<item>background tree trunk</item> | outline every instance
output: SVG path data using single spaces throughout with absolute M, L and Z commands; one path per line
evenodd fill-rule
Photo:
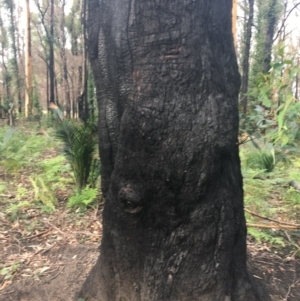
M 15 14 L 15 2 L 12 0 L 8 0 L 5 2 L 9 11 L 10 25 L 11 45 L 13 54 L 13 58 L 12 62 L 13 66 L 13 76 L 15 80 L 16 86 L 18 108 L 18 112 L 21 113 L 22 111 L 22 103 L 21 88 L 21 84 L 19 71 L 18 60 L 18 54 L 16 38 L 16 26 L 14 12 Z
M 257 31 L 255 35 L 255 39 L 256 43 L 253 58 L 253 62 L 251 68 L 251 75 L 249 85 L 251 88 L 256 87 L 261 77 L 261 74 L 267 74 L 271 67 L 270 63 L 271 63 L 272 52 L 274 33 L 279 20 L 280 15 L 283 11 L 282 1 L 276 0 L 256 0 L 257 10 L 257 14 L 255 22 Z
M 247 110 L 247 100 L 248 98 L 246 94 L 248 92 L 249 72 L 249 68 L 250 50 L 251 46 L 252 28 L 253 24 L 254 8 L 254 0 L 248 0 L 249 7 L 248 18 L 246 25 L 245 33 L 244 50 L 242 66 L 242 73 L 241 92 L 240 90 L 241 96 L 241 104 L 243 113 L 246 114 Z
M 264 49 L 265 57 L 263 61 L 263 67 L 262 72 L 266 74 L 267 73 L 268 73 L 271 67 L 270 63 L 271 63 L 272 50 L 274 33 L 275 31 L 275 26 L 277 25 L 279 17 L 277 13 L 276 15 L 276 8 L 278 5 L 278 0 L 272 0 L 270 4 L 270 6 L 268 14 L 268 23 L 267 27 L 266 38 L 264 46 Z
M 32 66 L 31 61 L 32 63 L 31 46 L 31 36 L 30 21 L 30 17 L 29 0 L 26 0 L 25 3 L 26 4 L 25 11 L 25 65 L 25 75 L 26 81 L 25 79 L 26 84 L 25 103 L 25 117 L 31 116 L 32 115 L 33 103 L 33 91 L 32 70 Z
M 84 107 L 82 116 L 79 117 L 84 120 L 86 120 L 85 121 L 89 119 L 89 109 L 88 88 L 88 52 L 87 54 L 88 48 L 87 38 L 86 25 L 86 1 L 82 0 L 81 7 L 82 14 L 81 18 L 81 22 L 83 35 L 84 44 L 83 51 L 83 85 L 82 89 L 83 105 Z
M 5 58 L 6 60 L 7 55 L 7 51 L 8 41 L 7 32 L 5 28 L 3 23 L 2 14 L 3 10 L 0 10 L 0 20 L 1 40 L 1 59 L 2 75 L 3 79 L 2 88 L 3 93 L 2 104 L 4 105 L 7 100 L 11 101 L 11 95 L 10 91 L 11 81 L 6 63 Z
M 71 116 L 71 103 L 70 88 L 68 76 L 67 58 L 66 55 L 66 44 L 65 23 L 65 6 L 66 2 L 67 1 L 63 0 L 61 2 L 61 21 L 60 25 L 61 43 L 60 52 L 62 63 L 62 70 L 64 87 L 65 101 L 65 106 L 66 116 L 69 117 Z
M 233 0 L 232 13 L 232 32 L 233 36 L 234 46 L 237 52 L 237 14 L 238 0 Z
M 54 0 L 50 0 L 50 20 L 49 39 L 49 85 L 50 83 L 49 92 L 49 99 L 50 103 L 56 103 L 55 98 L 55 85 L 54 56 Z
M 266 296 L 260 298 L 246 269 L 246 229 L 243 208 L 243 191 L 237 142 L 238 128 L 238 97 L 240 82 L 233 41 L 231 17 L 232 1 L 203 0 L 169 1 L 156 2 L 145 0 L 89 0 L 89 51 L 98 93 L 100 151 L 102 166 L 102 185 L 106 200 L 103 216 L 103 235 L 100 257 L 83 286 L 80 296 L 88 300 L 115 301 L 161 300 L 200 301 L 246 301 L 269 300 Z

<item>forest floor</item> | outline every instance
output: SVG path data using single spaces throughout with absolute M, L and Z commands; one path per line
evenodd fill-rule
M 1 281 L 0 301 L 75 301 L 75 295 L 79 290 L 91 268 L 95 263 L 98 256 L 98 247 L 101 237 L 101 227 L 97 227 L 97 231 L 90 232 L 91 221 L 94 217 L 93 213 L 85 217 L 85 222 L 79 227 L 70 227 L 71 218 L 66 223 L 66 217 L 62 213 L 58 213 L 49 223 L 45 222 L 45 228 L 40 230 L 35 237 L 24 237 L 21 232 L 26 232 L 22 223 L 15 227 L 11 223 L 6 223 L 6 230 L 1 230 L 1 238 L 0 251 L 1 249 L 0 262 L 7 264 L 18 262 L 13 278 L 8 281 Z M 300 301 L 300 260 L 292 260 L 286 255 L 275 252 L 267 247 L 262 245 L 249 242 L 248 246 L 250 270 L 259 284 L 266 286 L 274 301 Z M 91 233 L 82 234 L 82 231 Z M 45 221 L 49 219 L 45 217 Z
M 18 129 L 20 135 L 14 134 L 16 139 L 11 142 L 11 146 L 0 154 L 0 301 L 77 301 L 75 295 L 79 290 L 91 268 L 95 263 L 99 254 L 98 247 L 101 241 L 102 231 L 101 215 L 103 206 L 98 202 L 84 210 L 66 207 L 67 200 L 73 192 L 72 187 L 72 177 L 64 162 L 59 159 L 59 148 L 49 135 L 37 128 L 26 126 Z M 299 258 L 300 231 L 287 229 L 276 230 L 268 229 L 259 240 L 255 233 L 248 240 L 249 268 L 257 282 L 266 287 L 274 301 L 300 301 L 300 262 Z M 283 210 L 274 211 L 274 205 L 283 209 L 282 203 L 275 204 L 273 196 L 271 216 L 294 224 L 299 214 L 299 207 L 295 206 L 291 207 L 290 212 Z M 46 186 L 53 190 L 56 199 L 55 210 L 49 210 L 49 204 L 40 201 L 49 193 Z M 256 203 L 255 208 L 246 203 L 246 207 L 254 211 L 262 212 Z M 3 130 L 0 139 L 0 147 L 6 139 Z M 269 240 L 271 230 L 278 236 Z M 251 223 L 258 222 L 252 215 Z M 44 180 L 39 183 L 35 176 Z M 65 185 L 56 185 L 57 180 Z M 272 194 L 280 193 L 273 190 Z M 65 179 L 71 177 L 71 182 Z

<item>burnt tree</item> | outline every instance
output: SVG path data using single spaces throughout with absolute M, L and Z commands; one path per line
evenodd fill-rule
M 80 295 L 85 300 L 118 301 L 220 301 L 246 301 L 269 300 L 257 294 L 246 267 L 246 228 L 243 207 L 243 192 L 237 141 L 238 129 L 238 97 L 240 82 L 231 29 L 231 0 L 166 0 L 162 1 L 138 0 L 90 0 L 88 11 L 88 49 L 96 83 L 99 108 L 99 129 L 103 192 L 106 199 L 103 215 L 103 236 L 99 258 L 82 288 Z

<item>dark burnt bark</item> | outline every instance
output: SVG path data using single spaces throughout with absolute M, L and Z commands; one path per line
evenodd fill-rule
M 192 0 L 170 1 L 130 0 L 89 0 L 89 51 L 98 93 L 100 151 L 102 166 L 102 184 L 106 199 L 103 215 L 103 237 L 101 247 L 101 255 L 82 288 L 80 296 L 87 300 L 116 301 L 246 301 L 269 300 L 258 296 L 246 268 L 246 228 L 243 207 L 243 193 L 237 142 L 238 128 L 238 96 L 240 83 L 231 30 L 231 0 Z
M 54 0 L 50 0 L 50 25 L 48 41 L 49 45 L 49 85 L 50 83 L 49 90 L 49 99 L 50 103 L 56 103 L 55 96 L 55 85 L 54 56 Z
M 240 94 L 241 92 L 241 105 L 243 113 L 246 114 L 247 110 L 247 97 L 249 78 L 249 66 L 250 50 L 251 44 L 252 30 L 254 11 L 254 0 L 248 0 L 249 9 L 248 18 L 246 25 L 246 32 L 244 45 L 244 50 L 242 68 L 242 74 L 241 89 Z
M 83 54 L 83 76 L 84 80 L 83 85 L 84 83 L 83 90 L 83 94 L 84 100 L 83 98 L 84 106 L 84 115 L 83 120 L 87 121 L 89 118 L 89 109 L 88 88 L 88 72 L 89 74 L 88 65 L 88 51 L 87 30 L 86 26 L 87 18 L 87 1 L 83 0 L 82 1 L 82 11 L 81 16 L 82 14 L 81 20 L 83 36 L 84 41 Z
M 78 69 L 78 86 L 77 99 L 78 113 L 78 117 L 83 120 L 85 120 L 85 97 L 84 93 L 85 93 L 84 89 L 85 85 L 83 83 L 83 70 L 82 66 L 79 66 Z

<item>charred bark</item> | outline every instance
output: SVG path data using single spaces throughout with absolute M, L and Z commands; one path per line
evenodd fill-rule
M 220 1 L 214 0 L 151 1 L 147 0 L 89 0 L 89 53 L 98 92 L 100 153 L 102 165 L 102 185 L 106 200 L 103 216 L 103 237 L 101 247 L 101 255 L 82 288 L 80 294 L 85 300 L 118 301 L 159 301 L 164 300 L 199 301 L 246 301 L 269 300 L 258 295 L 246 267 L 246 228 L 243 207 L 242 180 L 237 142 L 238 128 L 238 97 L 240 82 L 231 29 L 231 0 Z
M 50 0 L 50 26 L 48 39 L 49 49 L 49 95 L 49 99 L 50 103 L 56 103 L 55 94 L 55 79 L 54 52 L 54 0 Z

